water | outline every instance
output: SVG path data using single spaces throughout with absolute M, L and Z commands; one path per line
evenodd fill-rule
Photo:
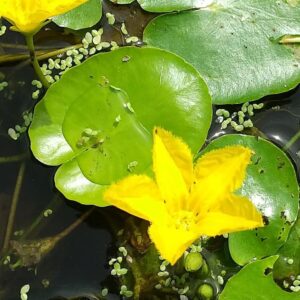
M 287 143 L 300 129 L 300 104 L 299 100 L 300 96 L 300 86 L 289 92 L 277 95 L 273 95 L 265 97 L 256 103 L 264 102 L 264 109 L 258 112 L 251 118 L 257 131 L 257 135 L 263 136 L 268 139 L 281 148 L 285 147 Z M 300 174 L 300 140 L 298 140 L 290 146 L 287 150 L 288 155 L 290 156 L 297 170 L 297 174 Z M 220 124 L 216 121 L 217 117 L 212 123 L 212 126 L 208 135 L 208 141 L 218 137 L 226 133 L 234 133 L 232 129 L 220 130 Z M 231 110 L 232 112 L 240 109 L 240 106 L 232 106 Z
M 116 290 L 117 280 L 107 279 L 110 271 L 107 263 L 111 255 L 115 255 L 114 238 L 113 231 L 106 216 L 115 215 L 116 211 L 112 208 L 97 209 L 81 224 L 65 238 L 61 240 L 51 252 L 41 260 L 37 267 L 30 270 L 26 268 L 17 268 L 14 272 L 5 266 L 0 266 L 0 299 L 11 300 L 19 299 L 20 288 L 26 284 L 30 284 L 29 300 L 77 299 L 99 299 L 98 295 L 102 287 L 108 287 L 112 290 Z M 29 143 L 26 133 L 17 141 L 13 141 L 7 134 L 7 129 L 22 122 L 22 113 L 26 110 L 31 110 L 34 105 L 31 95 L 34 89 L 30 84 L 34 76 L 32 69 L 27 61 L 5 65 L 0 65 L 0 72 L 4 73 L 9 84 L 8 88 L 0 94 L 0 156 L 3 157 L 22 154 L 29 155 L 25 160 L 26 167 L 15 218 L 14 232 L 22 230 L 27 231 L 35 220 L 40 220 L 37 226 L 32 229 L 26 238 L 32 240 L 56 235 L 78 219 L 88 208 L 64 199 L 55 189 L 53 179 L 55 172 L 55 168 L 45 166 L 37 162 L 31 155 L 29 151 Z M 300 130 L 300 88 L 288 93 L 263 98 L 266 107 L 252 118 L 257 129 L 276 144 L 282 147 Z M 0 246 L 2 249 L 9 211 L 21 162 L 0 163 Z M 140 36 L 145 25 L 155 15 L 146 13 L 139 9 L 137 3 L 128 7 L 119 6 L 117 11 L 115 6 L 107 1 L 104 4 L 104 11 L 113 11 L 120 18 L 126 20 L 128 30 L 134 35 Z M 300 172 L 300 139 L 289 148 L 288 152 Z M 38 45 L 44 46 L 58 42 L 56 36 L 45 32 L 37 36 Z M 5 34 L 5 42 L 21 46 L 24 42 L 21 36 L 15 33 Z M 213 122 L 209 135 L 208 140 L 229 132 L 220 130 L 220 124 Z M 120 42 L 120 34 L 109 26 L 104 25 L 105 33 L 108 38 Z M 224 239 L 217 239 L 212 243 L 210 251 L 224 248 Z M 52 209 L 53 213 L 47 217 L 43 217 L 43 211 L 48 207 Z M 15 53 L 23 50 L 11 48 L 10 52 Z M 109 299 L 119 299 L 119 296 L 110 295 Z M 67 38 L 61 45 L 69 43 Z M 122 221 L 122 216 L 118 216 L 118 222 Z M 207 258 L 211 255 L 208 251 Z M 0 48 L 0 54 L 4 51 Z
M 107 277 L 110 272 L 108 268 L 109 250 L 112 245 L 112 238 L 111 229 L 103 215 L 114 214 L 111 208 L 105 208 L 94 212 L 68 236 L 58 243 L 56 247 L 39 263 L 37 268 L 29 271 L 25 268 L 19 268 L 13 271 L 6 267 L 0 267 L 0 299 L 12 300 L 19 299 L 20 288 L 26 284 L 30 284 L 29 300 L 74 298 L 83 299 L 95 299 L 101 288 L 101 282 Z M 22 113 L 27 110 L 31 111 L 35 103 L 30 97 L 35 88 L 31 86 L 31 82 L 34 78 L 34 73 L 28 61 L 17 61 L 10 64 L 0 65 L 0 70 L 5 76 L 5 80 L 9 82 L 9 87 L 0 93 L 0 156 L 3 157 L 27 153 L 26 168 L 19 199 L 15 219 L 14 232 L 22 230 L 26 231 L 48 206 L 53 209 L 53 213 L 47 217 L 40 217 L 41 221 L 27 237 L 32 240 L 52 236 L 60 232 L 75 221 L 86 208 L 64 199 L 55 189 L 53 180 L 56 168 L 47 167 L 37 162 L 29 152 L 29 143 L 27 134 L 23 134 L 16 142 L 6 135 L 9 128 L 22 123 Z M 21 162 L 0 164 L 0 246 L 2 249 L 9 211 L 17 177 Z M 141 10 L 137 3 L 130 6 L 116 6 L 105 0 L 103 4 L 104 12 L 113 12 L 119 20 L 126 20 L 128 30 L 134 35 L 140 36 L 146 24 L 153 16 Z M 44 31 L 36 36 L 36 44 L 38 49 L 49 47 L 66 46 L 70 43 L 80 42 L 80 37 L 70 40 L 69 36 L 63 37 L 63 41 L 50 31 Z M 17 49 L 14 45 L 24 45 L 24 38 L 19 34 L 11 32 L 2 37 L 0 42 L 13 45 L 13 47 L 4 49 L 0 47 L 0 55 L 7 53 L 26 53 L 26 48 Z M 120 33 L 103 21 L 95 27 L 103 26 L 105 31 L 104 39 L 122 42 Z M 115 281 L 105 282 L 106 286 L 114 287 Z M 111 295 L 108 299 L 117 299 L 120 297 Z M 49 286 L 45 288 L 44 284 L 49 280 Z

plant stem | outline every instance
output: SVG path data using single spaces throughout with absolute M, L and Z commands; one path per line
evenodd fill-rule
M 300 137 L 300 129 L 285 145 L 283 148 L 284 151 L 287 151 Z
M 27 45 L 20 45 L 12 43 L 0 43 L 0 47 L 5 48 L 19 49 L 24 50 L 28 50 Z M 35 47 L 35 49 L 42 50 L 40 49 L 44 50 L 55 49 L 58 47 L 54 46 L 52 48 L 48 46 L 38 46 L 40 47 Z
M 300 36 L 286 36 L 288 37 L 283 37 L 280 41 L 281 44 L 289 44 L 300 43 Z
M 57 243 L 59 241 L 68 235 L 77 227 L 94 211 L 95 207 L 94 205 L 93 207 L 88 210 L 83 214 L 74 222 L 69 226 L 57 235 L 55 236 L 56 240 Z
M 77 49 L 81 48 L 83 45 L 81 44 L 78 44 L 74 45 L 58 49 L 42 54 L 37 57 L 38 60 L 42 60 L 53 57 L 54 56 L 58 56 L 56 55 L 62 54 L 68 51 L 68 50 Z
M 50 58 L 64 53 L 69 50 L 82 48 L 80 47 L 84 46 L 81 44 L 78 44 L 74 45 L 58 49 L 50 50 L 49 49 L 45 50 L 41 50 L 34 52 L 36 53 L 36 57 L 38 61 Z M 20 53 L 22 54 L 14 54 L 2 55 L 0 58 L 0 64 L 16 62 L 28 59 L 31 57 L 27 54 Z
M 35 220 L 31 224 L 22 235 L 20 238 L 20 241 L 24 240 L 30 235 L 31 235 L 34 230 L 38 227 L 38 228 L 40 231 L 42 226 L 41 223 L 44 219 L 46 222 L 46 219 L 44 215 L 44 212 L 49 209 L 50 209 L 53 211 L 58 205 L 62 203 L 61 200 L 57 194 L 52 198 L 52 199 L 48 205 L 44 208 Z M 36 235 L 36 232 L 35 233 Z
M 250 134 L 254 136 L 260 137 L 264 139 L 268 140 L 268 137 L 261 131 L 257 128 L 255 127 L 253 127 L 247 130 L 247 132 L 248 130 Z
M 20 193 L 23 180 L 25 172 L 25 166 L 26 166 L 25 162 L 22 162 L 22 163 L 19 170 L 16 183 L 11 205 L 8 220 L 3 247 L 3 252 L 5 252 L 8 248 L 14 225 L 15 215 Z
M 24 159 L 25 159 L 29 156 L 28 153 L 22 153 L 22 154 L 10 156 L 0 157 L 0 164 L 7 163 L 9 163 L 21 161 Z
M 133 261 L 130 266 L 134 277 L 135 285 L 134 283 L 133 294 L 133 299 L 136 300 L 140 299 L 141 287 L 144 281 L 143 278 L 142 273 L 139 267 L 138 263 L 137 263 L 134 261 Z
M 26 41 L 29 51 L 31 62 L 36 73 L 42 83 L 45 88 L 49 88 L 50 86 L 49 82 L 47 80 L 43 74 L 38 62 L 35 51 L 34 46 L 33 38 L 33 34 L 26 34 L 25 37 Z

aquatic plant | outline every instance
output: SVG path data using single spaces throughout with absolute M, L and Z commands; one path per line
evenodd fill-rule
M 126 178 L 108 188 L 104 194 L 104 200 L 111 204 L 136 216 L 150 221 L 149 233 L 150 237 L 163 257 L 174 265 L 188 247 L 201 235 L 214 236 L 263 226 L 262 216 L 248 199 L 232 194 L 242 185 L 245 175 L 245 171 L 251 156 L 251 150 L 240 146 L 233 146 L 209 152 L 200 158 L 193 169 L 192 155 L 190 150 L 184 142 L 170 133 L 160 128 L 154 128 L 153 163 L 153 168 L 155 176 L 155 182 L 145 175 L 133 175 Z
M 297 162 L 297 152 L 291 150 L 300 136 L 299 131 L 280 149 L 277 136 L 268 137 L 258 125 L 258 117 L 269 111 L 283 111 L 261 97 L 291 90 L 300 83 L 299 37 L 300 33 L 300 4 L 298 0 L 261 1 L 239 0 L 235 1 L 217 0 L 200 1 L 184 0 L 165 1 L 153 0 L 114 0 L 109 1 L 92 0 L 44 1 L 2 0 L 0 8 L 0 35 L 4 42 L 10 29 L 24 34 L 27 45 L 0 43 L 0 65 L 29 59 L 35 72 L 28 95 L 35 102 L 22 110 L 21 119 L 6 129 L 12 143 L 26 140 L 28 130 L 31 152 L 41 165 L 57 166 L 54 178 L 55 187 L 60 193 L 27 228 L 15 228 L 15 218 L 30 155 L 27 145 L 23 154 L 0 158 L 0 163 L 21 162 L 12 199 L 0 260 L 0 272 L 12 270 L 17 274 L 19 268 L 37 269 L 58 250 L 63 239 L 84 222 L 104 221 L 114 235 L 114 255 L 106 259 L 110 275 L 120 287 L 116 290 L 104 279 L 94 299 L 106 299 L 112 292 L 123 298 L 144 299 L 212 299 L 229 300 L 252 299 L 297 300 L 300 292 L 299 187 L 292 159 Z M 62 231 L 39 236 L 33 233 L 42 222 L 56 227 L 52 219 L 58 211 L 55 206 L 63 203 L 62 198 L 77 202 L 76 209 L 93 206 Z M 9 100 L 15 97 L 15 83 L 5 69 L 0 75 L 0 95 Z M 17 291 L 21 299 L 30 299 L 37 287 L 26 280 Z M 49 40 L 49 32 L 59 41 L 57 48 L 39 47 L 39 37 Z M 127 7 L 131 17 L 139 13 L 145 18 L 133 27 L 123 14 Z M 22 52 L 2 55 L 2 48 L 15 48 Z M 41 281 L 45 289 L 52 285 L 47 277 Z M 0 297 L 7 297 L 7 293 L 0 286 Z M 18 81 L 21 88 L 28 82 Z M 232 130 L 241 134 L 230 134 Z M 299 117 L 295 112 L 290 116 Z
M 53 1 L 48 1 L 44 0 L 40 1 L 34 0 L 18 0 L 14 1 L 4 0 L 1 3 L 0 12 L 0 16 L 6 18 L 14 26 L 10 29 L 18 31 L 24 34 L 33 34 L 37 32 L 45 25 L 48 20 L 53 17 L 64 13 L 86 2 L 88 0 L 67 0 L 62 2 L 57 0 Z

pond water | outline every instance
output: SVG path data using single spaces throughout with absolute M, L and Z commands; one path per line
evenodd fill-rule
M 33 71 L 27 59 L 23 59 L 7 64 L 1 63 L 0 71 L 9 83 L 9 87 L 0 93 L 0 249 L 5 245 L 5 234 L 12 200 L 16 191 L 16 183 L 19 177 L 20 185 L 20 190 L 13 229 L 13 239 L 36 240 L 56 235 L 73 223 L 89 208 L 81 206 L 67 200 L 55 190 L 53 180 L 56 168 L 46 167 L 34 159 L 30 153 L 27 134 L 23 134 L 16 142 L 7 135 L 7 130 L 17 124 L 22 123 L 22 112 L 31 111 L 35 103 L 31 97 L 33 90 L 31 82 L 34 77 Z M 20 288 L 26 284 L 30 285 L 29 300 L 78 299 L 101 299 L 97 296 L 103 287 L 108 287 L 110 291 L 117 291 L 117 281 L 109 277 L 110 271 L 108 264 L 110 257 L 114 256 L 116 248 L 114 247 L 115 231 L 111 225 L 121 228 L 124 215 L 117 213 L 117 220 L 109 220 L 108 215 L 116 214 L 116 210 L 112 208 L 102 208 L 92 211 L 90 215 L 69 234 L 59 242 L 47 256 L 43 257 L 37 267 L 31 268 L 16 268 L 12 270 L 1 263 L 0 268 L 0 299 L 13 300 L 20 298 Z M 284 147 L 287 143 L 300 129 L 300 87 L 288 93 L 266 97 L 262 100 L 265 104 L 265 108 L 256 114 L 253 118 L 254 125 L 257 129 L 256 134 L 265 136 L 279 146 Z M 134 35 L 140 36 L 147 22 L 155 15 L 146 13 L 139 9 L 137 3 L 128 7 L 116 7 L 105 0 L 104 11 L 112 11 L 117 15 L 126 19 L 128 30 Z M 22 37 L 14 33 L 9 33 L 0 39 L 0 57 L 8 53 L 22 53 L 26 50 L 15 47 L 4 48 L 2 43 L 20 46 L 24 44 Z M 40 48 L 58 46 L 57 37 L 44 30 L 37 38 L 37 44 Z M 288 149 L 288 153 L 291 157 L 299 173 L 300 169 L 300 139 Z M 229 132 L 220 129 L 220 124 L 215 120 L 209 133 L 208 141 Z M 111 26 L 105 25 L 104 30 L 107 38 L 118 41 L 120 35 Z M 212 253 L 224 240 L 216 240 L 211 246 Z M 119 295 L 111 293 L 108 299 L 120 299 Z M 0 257 L 2 263 L 6 256 L 5 250 Z M 50 209 L 52 213 L 45 217 L 44 212 Z M 67 45 L 70 41 L 66 38 L 62 45 Z M 16 161 L 8 163 L 4 159 L 11 159 Z M 237 107 L 231 107 L 233 112 Z M 17 159 L 12 156 L 21 156 Z

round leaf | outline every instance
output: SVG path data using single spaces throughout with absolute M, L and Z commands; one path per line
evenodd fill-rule
M 204 152 L 232 145 L 241 145 L 251 148 L 255 154 L 252 157 L 252 162 L 247 169 L 247 176 L 241 189 L 236 193 L 247 196 L 256 206 L 262 213 L 268 225 L 262 228 L 234 233 L 229 235 L 229 248 L 232 257 L 236 263 L 243 265 L 255 258 L 257 259 L 277 253 L 278 249 L 285 243 L 292 225 L 297 218 L 298 206 L 298 195 L 299 193 L 297 180 L 294 168 L 287 156 L 277 147 L 273 144 L 265 140 L 251 136 L 240 135 L 236 134 L 223 136 L 213 141 L 205 150 Z
M 230 278 L 225 287 L 219 298 L 221 300 L 254 300 L 295 300 L 299 299 L 299 293 L 291 293 L 284 291 L 273 281 L 272 274 L 273 273 L 268 270 L 272 269 L 275 262 L 278 256 L 273 256 L 262 260 L 256 261 L 251 263 L 246 266 L 234 276 Z
M 107 206 L 102 197 L 104 191 L 106 187 L 105 185 L 101 185 L 95 184 L 88 180 L 82 173 L 75 158 L 59 167 L 55 175 L 55 185 L 58 190 L 63 193 L 66 198 L 70 200 L 74 200 L 82 204 L 86 205 Z
M 102 0 L 89 0 L 88 2 L 83 4 L 76 8 L 62 15 L 57 16 L 52 19 L 52 21 L 61 27 L 66 27 L 75 30 L 92 27 L 94 25 L 99 22 L 102 16 Z
M 129 4 L 133 2 L 134 1 L 136 0 L 109 0 L 113 3 L 118 4 Z
M 86 94 L 94 90 L 98 93 L 98 83 L 107 79 L 111 85 L 121 88 L 127 93 L 137 118 L 150 133 L 155 125 L 172 131 L 176 135 L 181 136 L 189 145 L 195 153 L 204 142 L 210 125 L 212 110 L 210 97 L 206 85 L 194 68 L 179 57 L 169 52 L 154 48 L 143 48 L 125 47 L 114 51 L 93 56 L 81 65 L 71 69 L 62 76 L 61 80 L 51 86 L 46 95 L 35 107 L 33 121 L 30 127 L 29 132 L 31 143 L 31 148 L 36 158 L 47 165 L 59 165 L 71 159 L 74 155 L 62 132 L 62 126 L 66 112 L 72 103 L 78 99 L 86 100 Z
M 129 110 L 127 106 L 130 102 L 127 96 L 123 91 L 107 86 L 103 87 L 97 83 L 95 88 L 86 94 L 84 100 L 80 99 L 73 102 L 66 114 L 63 125 L 63 134 L 76 155 L 76 159 L 80 168 L 87 179 L 95 183 L 102 184 L 109 184 L 129 174 L 130 170 L 130 164 L 134 164 L 131 170 L 140 173 L 146 170 L 151 164 L 151 158 L 152 140 L 151 135 L 141 124 L 137 119 L 134 112 Z
M 59 81 L 51 86 L 46 95 L 35 107 L 33 121 L 29 130 L 32 150 L 37 159 L 49 165 L 68 164 L 60 167 L 56 176 L 57 188 L 64 193 L 66 197 L 84 204 L 104 205 L 101 199 L 102 184 L 108 184 L 132 172 L 150 174 L 151 156 L 151 134 L 154 126 L 160 126 L 169 130 L 186 140 L 194 152 L 201 147 L 206 137 L 211 118 L 211 100 L 206 86 L 196 70 L 179 57 L 171 53 L 155 48 L 139 48 L 129 47 L 94 56 L 81 65 L 66 72 Z M 73 182 L 82 181 L 83 187 L 77 191 Z M 126 93 L 115 86 L 122 88 Z
M 262 1 L 244 0 L 231 1 L 225 0 L 215 0 L 210 6 L 202 10 L 185 12 L 177 14 L 170 14 L 157 17 L 149 23 L 144 32 L 144 41 L 148 44 L 169 50 L 180 55 L 195 66 L 207 83 L 211 93 L 214 104 L 233 104 L 258 99 L 266 95 L 284 92 L 295 87 L 300 82 L 300 63 L 299 48 L 291 44 L 284 45 L 279 42 L 282 36 L 300 34 L 300 2 L 292 6 L 289 2 L 282 0 L 278 1 L 260 0 Z
M 293 275 L 295 277 L 300 274 L 300 215 L 297 220 L 290 232 L 290 234 L 287 241 L 279 251 L 279 257 L 274 266 L 274 277 L 277 279 L 289 278 Z M 291 264 L 288 263 L 289 260 L 293 260 Z
M 139 3 L 144 10 L 151 12 L 165 12 L 180 11 L 190 9 L 205 7 L 210 3 L 213 1 L 211 0 L 175 0 L 171 1 L 151 0 L 138 0 Z

